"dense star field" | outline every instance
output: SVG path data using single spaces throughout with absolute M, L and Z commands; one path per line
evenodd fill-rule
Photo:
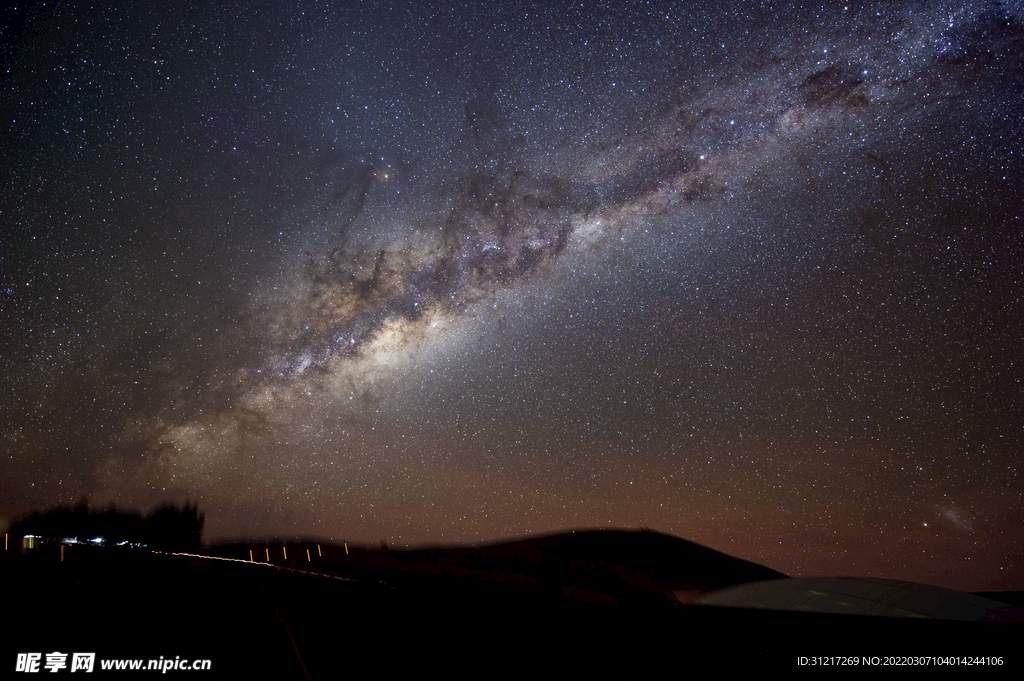
M 1024 589 L 1024 370 L 1024 5 L 960 1 L 870 3 L 474 2 L 109 3 L 31 3 L 3 10 L 0 60 L 0 443 L 0 515 L 79 501 L 146 510 L 163 501 L 193 500 L 207 513 L 206 538 L 277 535 L 408 545 L 473 542 L 581 527 L 651 527 L 792 574 L 872 575 L 971 589 Z

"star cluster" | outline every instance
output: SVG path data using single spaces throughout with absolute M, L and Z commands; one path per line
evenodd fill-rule
M 0 73 L 3 175 L 0 277 L 0 420 L 3 514 L 79 500 L 139 507 L 188 497 L 205 509 L 208 538 L 279 534 L 391 543 L 472 542 L 578 527 L 652 527 L 793 574 L 869 574 L 969 589 L 1019 589 L 1024 578 L 1020 459 L 1024 405 L 1019 349 L 1024 341 L 1024 13 L 1018 3 L 931 3 L 587 3 L 259 3 L 242 6 L 31 4 L 3 10 Z

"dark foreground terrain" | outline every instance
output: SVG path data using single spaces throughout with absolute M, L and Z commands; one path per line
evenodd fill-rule
M 601 562 L 578 540 L 545 544 L 531 541 L 481 549 L 393 551 L 272 543 L 220 547 L 224 555 L 205 558 L 114 549 L 69 550 L 62 563 L 57 552 L 5 553 L 1 561 L 4 592 L 3 677 L 15 670 L 17 653 L 95 652 L 100 659 L 210 659 L 211 671 L 168 672 L 200 678 L 348 678 L 355 673 L 422 674 L 439 670 L 447 676 L 489 677 L 549 670 L 572 673 L 631 673 L 664 670 L 758 672 L 809 669 L 812 663 L 906 662 L 904 656 L 957 656 L 1002 658 L 1001 671 L 1020 668 L 1019 647 L 1024 625 L 784 612 L 681 604 L 664 586 L 672 568 L 653 568 L 642 550 L 628 551 L 621 561 Z M 715 563 L 715 555 L 694 553 L 681 543 L 679 558 L 703 555 L 714 570 L 692 568 L 694 590 L 767 578 L 762 567 L 740 561 Z M 276 565 L 246 561 L 252 547 L 270 557 Z M 582 553 L 576 558 L 559 554 L 571 549 Z M 729 579 L 707 577 L 715 571 Z M 160 671 L 139 673 L 154 678 Z

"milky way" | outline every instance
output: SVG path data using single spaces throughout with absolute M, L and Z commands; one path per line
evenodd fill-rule
M 147 508 L 163 500 L 194 500 L 207 511 L 209 537 L 274 534 L 410 544 L 477 541 L 576 527 L 653 527 L 794 574 L 872 574 L 970 588 L 1020 588 L 1022 577 L 1021 390 L 1024 102 L 1024 15 L 1018 3 L 909 3 L 835 5 L 732 3 L 714 10 L 677 4 L 499 4 L 402 10 L 375 3 L 218 8 L 31 8 L 5 17 L 3 65 L 3 475 L 4 514 L 80 499 Z

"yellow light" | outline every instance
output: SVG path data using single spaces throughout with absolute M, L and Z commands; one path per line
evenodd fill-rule
M 344 542 L 345 552 L 347 556 L 349 554 L 347 544 L 347 542 Z
M 311 562 L 310 550 L 307 547 L 307 561 L 310 562 Z

